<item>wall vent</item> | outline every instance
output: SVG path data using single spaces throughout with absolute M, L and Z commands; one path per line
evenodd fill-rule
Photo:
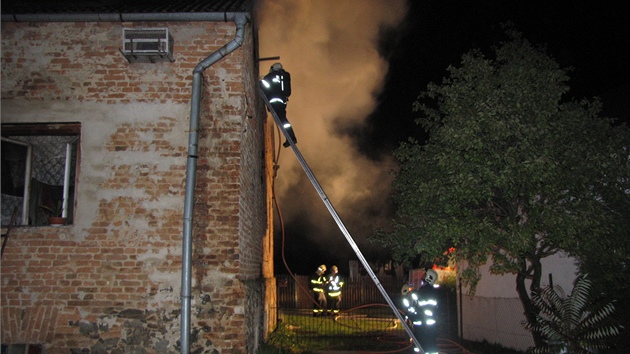
M 123 46 L 121 52 L 130 63 L 141 62 L 151 62 L 151 63 L 168 61 L 173 63 L 173 40 L 167 28 L 123 28 Z

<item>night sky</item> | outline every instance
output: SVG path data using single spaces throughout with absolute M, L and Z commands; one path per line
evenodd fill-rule
M 411 136 L 422 137 L 422 132 L 413 122 L 412 103 L 429 82 L 441 83 L 449 65 L 458 66 L 463 54 L 477 47 L 488 53 L 491 47 L 506 39 L 501 24 L 510 21 L 531 43 L 547 45 L 547 53 L 554 57 L 562 67 L 572 67 L 568 98 L 601 97 L 604 103 L 604 114 L 627 121 L 630 115 L 630 22 L 630 2 L 613 1 L 442 1 L 438 0 L 408 1 L 324 1 L 265 0 L 259 10 L 261 57 L 277 56 L 293 77 L 293 93 L 288 104 L 288 115 L 297 134 L 299 148 L 350 232 L 368 260 L 388 259 L 387 251 L 365 240 L 377 227 L 385 227 L 393 214 L 388 200 L 391 171 L 395 166 L 391 154 L 400 142 Z M 276 272 L 286 274 L 281 249 L 291 272 L 308 275 L 321 263 L 338 263 L 341 272 L 347 274 L 347 261 L 356 257 L 288 148 L 281 152 L 276 190 L 281 209 L 285 235 L 283 244 L 280 224 L 276 224 Z M 272 62 L 261 62 L 261 73 L 266 73 Z
M 481 48 L 485 52 L 506 38 L 500 24 L 510 20 L 531 43 L 547 45 L 547 52 L 557 60 L 561 66 L 575 68 L 570 74 L 571 96 L 576 98 L 599 96 L 605 100 L 606 113 L 612 116 L 624 115 L 627 121 L 630 109 L 630 70 L 628 66 L 630 55 L 630 7 L 629 2 L 574 1 L 409 1 L 411 6 L 401 30 L 403 35 L 393 49 L 386 39 L 380 44 L 381 52 L 389 58 L 390 66 L 384 92 L 379 96 L 380 106 L 369 116 L 359 140 L 362 150 L 369 154 L 374 150 L 385 151 L 397 146 L 397 142 L 406 138 L 408 129 L 413 129 L 413 117 L 410 107 L 419 92 L 425 89 L 428 82 L 440 83 L 448 65 L 459 65 L 462 54 L 473 48 Z M 401 117 L 395 121 L 403 126 L 393 125 L 384 117 L 391 116 Z

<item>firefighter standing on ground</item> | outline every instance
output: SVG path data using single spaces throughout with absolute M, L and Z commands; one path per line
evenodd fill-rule
M 402 301 L 405 308 L 405 312 L 406 316 L 413 325 L 413 331 L 421 346 L 426 354 L 438 354 L 437 343 L 437 316 L 438 304 L 437 287 L 436 282 L 438 278 L 437 271 L 430 269 L 426 271 L 424 282 L 424 286 L 417 290 L 410 284 L 403 286 L 401 292 L 403 296 Z
M 344 283 L 342 277 L 339 275 L 337 266 L 333 265 L 331 268 L 331 272 L 328 278 L 327 294 L 328 300 L 327 298 L 329 314 L 335 314 L 339 313 L 341 299 L 342 297 L 342 288 Z
M 295 145 L 297 141 L 293 129 L 286 116 L 286 107 L 288 100 L 288 98 L 291 94 L 291 84 L 290 73 L 284 70 L 280 63 L 276 63 L 271 66 L 269 73 L 261 80 L 261 85 L 270 103 L 277 115 L 283 127 Z M 282 146 L 287 147 L 290 145 L 287 140 Z
M 313 292 L 313 298 L 316 303 L 313 308 L 313 316 L 323 315 L 327 308 L 327 300 L 325 290 L 327 283 L 327 279 L 325 275 L 327 268 L 322 263 L 311 277 L 310 281 L 310 285 Z

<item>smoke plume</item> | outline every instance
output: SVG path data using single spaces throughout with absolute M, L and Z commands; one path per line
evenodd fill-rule
M 387 60 L 379 55 L 378 46 L 384 29 L 396 27 L 404 18 L 406 11 L 405 0 L 366 0 L 362 1 L 342 0 L 263 0 L 257 10 L 257 23 L 259 27 L 260 58 L 278 56 L 285 69 L 291 73 L 292 93 L 287 106 L 287 116 L 293 126 L 298 142 L 297 146 L 352 236 L 368 260 L 387 257 L 380 248 L 365 239 L 387 221 L 387 197 L 390 186 L 393 163 L 391 157 L 384 157 L 379 162 L 362 155 L 357 148 L 357 143 L 344 127 L 361 127 L 377 105 L 376 98 L 382 87 L 388 68 Z M 332 261 L 355 258 L 351 248 L 314 189 L 290 148 L 281 150 L 275 188 L 286 233 L 287 252 L 293 252 L 293 258 L 302 260 L 316 248 L 325 252 L 323 257 Z M 260 71 L 263 76 L 275 61 L 260 61 Z M 318 260 L 307 268 L 315 267 Z M 277 233 L 282 229 L 276 225 Z

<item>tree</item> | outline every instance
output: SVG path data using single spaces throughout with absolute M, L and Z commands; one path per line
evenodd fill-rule
M 630 140 L 626 126 L 613 125 L 613 120 L 600 117 L 601 105 L 598 100 L 561 101 L 568 92 L 568 69 L 563 69 L 541 48 L 535 47 L 513 30 L 508 30 L 509 39 L 493 50 L 494 59 L 486 58 L 479 49 L 463 55 L 460 67 L 448 67 L 449 76 L 439 85 L 431 83 L 414 104 L 414 110 L 423 114 L 417 121 L 427 132 L 429 137 L 426 143 L 411 139 L 394 152 L 400 164 L 393 185 L 397 214 L 391 231 L 379 231 L 373 238 L 393 248 L 394 257 L 401 262 L 407 262 L 420 254 L 426 259 L 439 258 L 448 247 L 455 247 L 452 257 L 467 264 L 461 275 L 473 293 L 480 277 L 479 266 L 491 258 L 490 271 L 496 274 L 514 274 L 518 293 L 528 322 L 535 325 L 537 312 L 529 293 L 538 291 L 543 272 L 540 260 L 562 250 L 579 259 L 593 251 L 602 255 L 603 245 L 596 240 L 606 239 L 606 243 L 626 242 L 618 231 L 624 222 L 621 210 L 630 210 L 629 155 Z M 542 344 L 542 338 L 534 333 L 535 344 Z M 532 280 L 528 293 L 525 279 Z

